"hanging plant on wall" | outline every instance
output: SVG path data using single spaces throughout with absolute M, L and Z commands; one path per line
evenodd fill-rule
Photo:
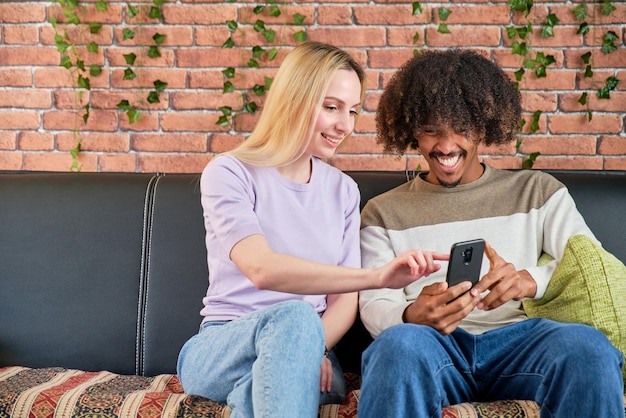
M 87 123 L 90 117 L 91 104 L 85 93 L 91 92 L 91 79 L 101 75 L 103 68 L 98 64 L 87 64 L 90 60 L 89 54 L 97 55 L 102 47 L 89 38 L 98 34 L 103 26 L 102 22 L 85 22 L 89 7 L 93 7 L 100 12 L 107 13 L 109 9 L 105 0 L 97 0 L 94 4 L 84 5 L 78 0 L 51 0 L 51 3 L 61 6 L 62 20 L 53 15 L 49 20 L 55 32 L 55 44 L 61 56 L 59 65 L 68 70 L 75 91 L 76 107 L 82 109 L 80 117 L 82 125 L 76 124 L 74 130 L 76 137 L 75 147 L 70 152 L 72 159 L 71 171 L 80 171 L 78 157 L 81 147 L 80 129 Z M 159 95 L 165 90 L 167 83 L 158 79 L 153 81 L 147 93 L 143 94 L 145 87 L 140 86 L 140 95 L 122 99 L 117 105 L 118 109 L 126 114 L 130 125 L 141 120 L 141 109 L 146 105 L 160 102 Z M 152 0 L 150 4 L 145 3 L 137 4 L 127 3 L 126 8 L 126 20 L 138 19 L 143 12 L 147 21 L 160 22 L 162 18 L 162 6 L 166 0 Z M 144 62 L 133 52 L 123 55 L 126 64 L 123 79 L 131 81 L 136 79 L 138 69 Z M 145 51 L 145 57 L 156 58 L 161 56 L 159 48 L 166 39 L 165 35 L 157 33 L 152 37 L 152 43 L 148 45 L 140 45 Z M 133 26 L 129 25 L 122 29 L 122 41 L 137 38 L 136 30 L 141 30 L 142 23 Z M 70 26 L 77 29 L 70 31 Z
M 252 46 L 248 60 L 239 68 L 261 68 L 261 63 L 273 61 L 277 56 L 280 43 L 276 42 L 276 31 L 270 28 L 264 18 L 279 18 L 283 13 L 279 5 L 275 4 L 275 0 L 268 0 L 265 5 L 258 5 L 253 8 L 254 22 L 245 25 L 231 20 L 225 23 L 231 35 L 224 41 L 222 48 L 238 48 L 234 35 L 238 32 L 245 37 L 245 33 L 242 27 L 246 28 L 250 27 L 263 38 L 264 43 L 259 43 Z M 238 88 L 235 81 L 239 73 L 236 67 L 227 67 L 222 72 L 224 78 L 223 93 L 229 93 L 240 92 L 243 104 L 241 109 L 236 110 L 229 106 L 223 106 L 219 108 L 221 115 L 216 124 L 223 127 L 233 127 L 235 115 L 241 113 L 255 114 L 258 109 L 258 104 L 254 98 L 263 96 L 270 88 L 273 78 L 264 76 L 264 84 L 255 84 L 250 90 L 243 88 Z M 301 27 L 307 17 L 295 12 L 292 22 L 284 21 L 285 25 L 290 24 Z M 307 35 L 305 29 L 300 29 L 293 34 L 293 40 L 297 43 L 306 41 Z M 226 0 L 230 2 L 235 2 L 235 0 Z

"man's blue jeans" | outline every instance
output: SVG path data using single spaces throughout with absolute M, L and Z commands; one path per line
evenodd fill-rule
M 310 305 L 300 301 L 282 302 L 231 321 L 216 321 L 203 324 L 202 330 L 185 343 L 179 355 L 177 372 L 186 394 L 200 395 L 218 402 L 226 402 L 232 410 L 231 418 L 247 417 L 317 417 L 320 400 L 320 369 L 325 343 L 322 323 L 320 317 Z M 335 373 L 333 391 L 346 391 L 341 371 Z
M 622 365 L 623 356 L 600 331 L 585 325 L 559 323 L 543 319 L 530 319 L 474 336 L 460 329 L 445 337 L 431 327 L 411 324 L 401 324 L 385 330 L 365 351 L 362 364 L 363 380 L 358 411 L 359 418 L 376 417 L 440 417 L 444 406 L 465 402 L 515 399 L 536 401 L 541 407 L 541 417 L 585 417 L 624 418 Z

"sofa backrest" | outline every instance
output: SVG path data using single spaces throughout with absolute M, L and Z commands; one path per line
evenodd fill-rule
M 178 353 L 183 343 L 198 330 L 202 297 L 207 289 L 208 277 L 198 175 L 171 175 L 84 173 L 0 173 L 0 366 L 15 365 L 30 367 L 65 367 L 92 371 L 103 370 L 125 374 L 153 375 L 174 372 Z M 591 228 L 609 251 L 626 263 L 626 224 L 622 221 L 626 202 L 626 172 L 592 172 L 570 173 L 553 173 L 567 185 Z M 361 352 L 372 340 L 358 321 L 336 348 L 345 371 L 359 372 Z M 363 205 L 369 198 L 407 181 L 404 173 L 379 172 L 349 172 L 359 184 Z
M 65 367 L 92 371 L 105 370 L 125 374 L 152 375 L 174 371 L 178 352 L 183 342 L 197 331 L 200 321 L 201 298 L 209 281 L 197 175 L 159 176 L 145 174 L 45 173 L 0 174 L 0 366 L 17 365 L 32 367 Z

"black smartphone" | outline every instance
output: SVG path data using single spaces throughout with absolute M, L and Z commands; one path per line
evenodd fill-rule
M 452 245 L 450 255 L 446 279 L 450 287 L 455 285 L 464 281 L 470 281 L 474 286 L 480 279 L 480 274 L 485 245 L 485 241 L 482 239 L 469 240 L 471 241 L 458 242 Z

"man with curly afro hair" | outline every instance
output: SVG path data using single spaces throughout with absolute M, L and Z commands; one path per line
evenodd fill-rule
M 362 321 L 374 339 L 363 355 L 361 396 L 358 417 L 441 417 L 442 407 L 465 402 L 505 400 L 535 400 L 541 407 L 541 417 L 624 417 L 622 368 L 623 356 L 600 331 L 585 325 L 559 323 L 545 319 L 527 317 L 521 301 L 542 298 L 558 263 L 562 258 L 569 238 L 582 234 L 597 243 L 564 185 L 548 174 L 532 170 L 499 170 L 481 163 L 477 147 L 504 144 L 515 140 L 521 121 L 520 95 L 506 74 L 492 61 L 470 50 L 424 51 L 413 57 L 392 77 L 381 98 L 377 114 L 379 139 L 387 151 L 403 153 L 410 147 L 420 149 L 429 169 L 403 185 L 371 199 L 362 210 L 361 239 L 362 267 L 376 268 L 404 251 L 417 247 L 447 253 L 453 243 L 481 238 L 485 240 L 485 256 L 474 254 L 482 264 L 480 279 L 474 286 L 469 280 L 449 287 L 446 281 L 447 262 L 442 262 L 440 269 L 404 288 L 360 291 L 359 307 Z M 552 262 L 538 267 L 538 257 L 544 252 L 555 258 Z

